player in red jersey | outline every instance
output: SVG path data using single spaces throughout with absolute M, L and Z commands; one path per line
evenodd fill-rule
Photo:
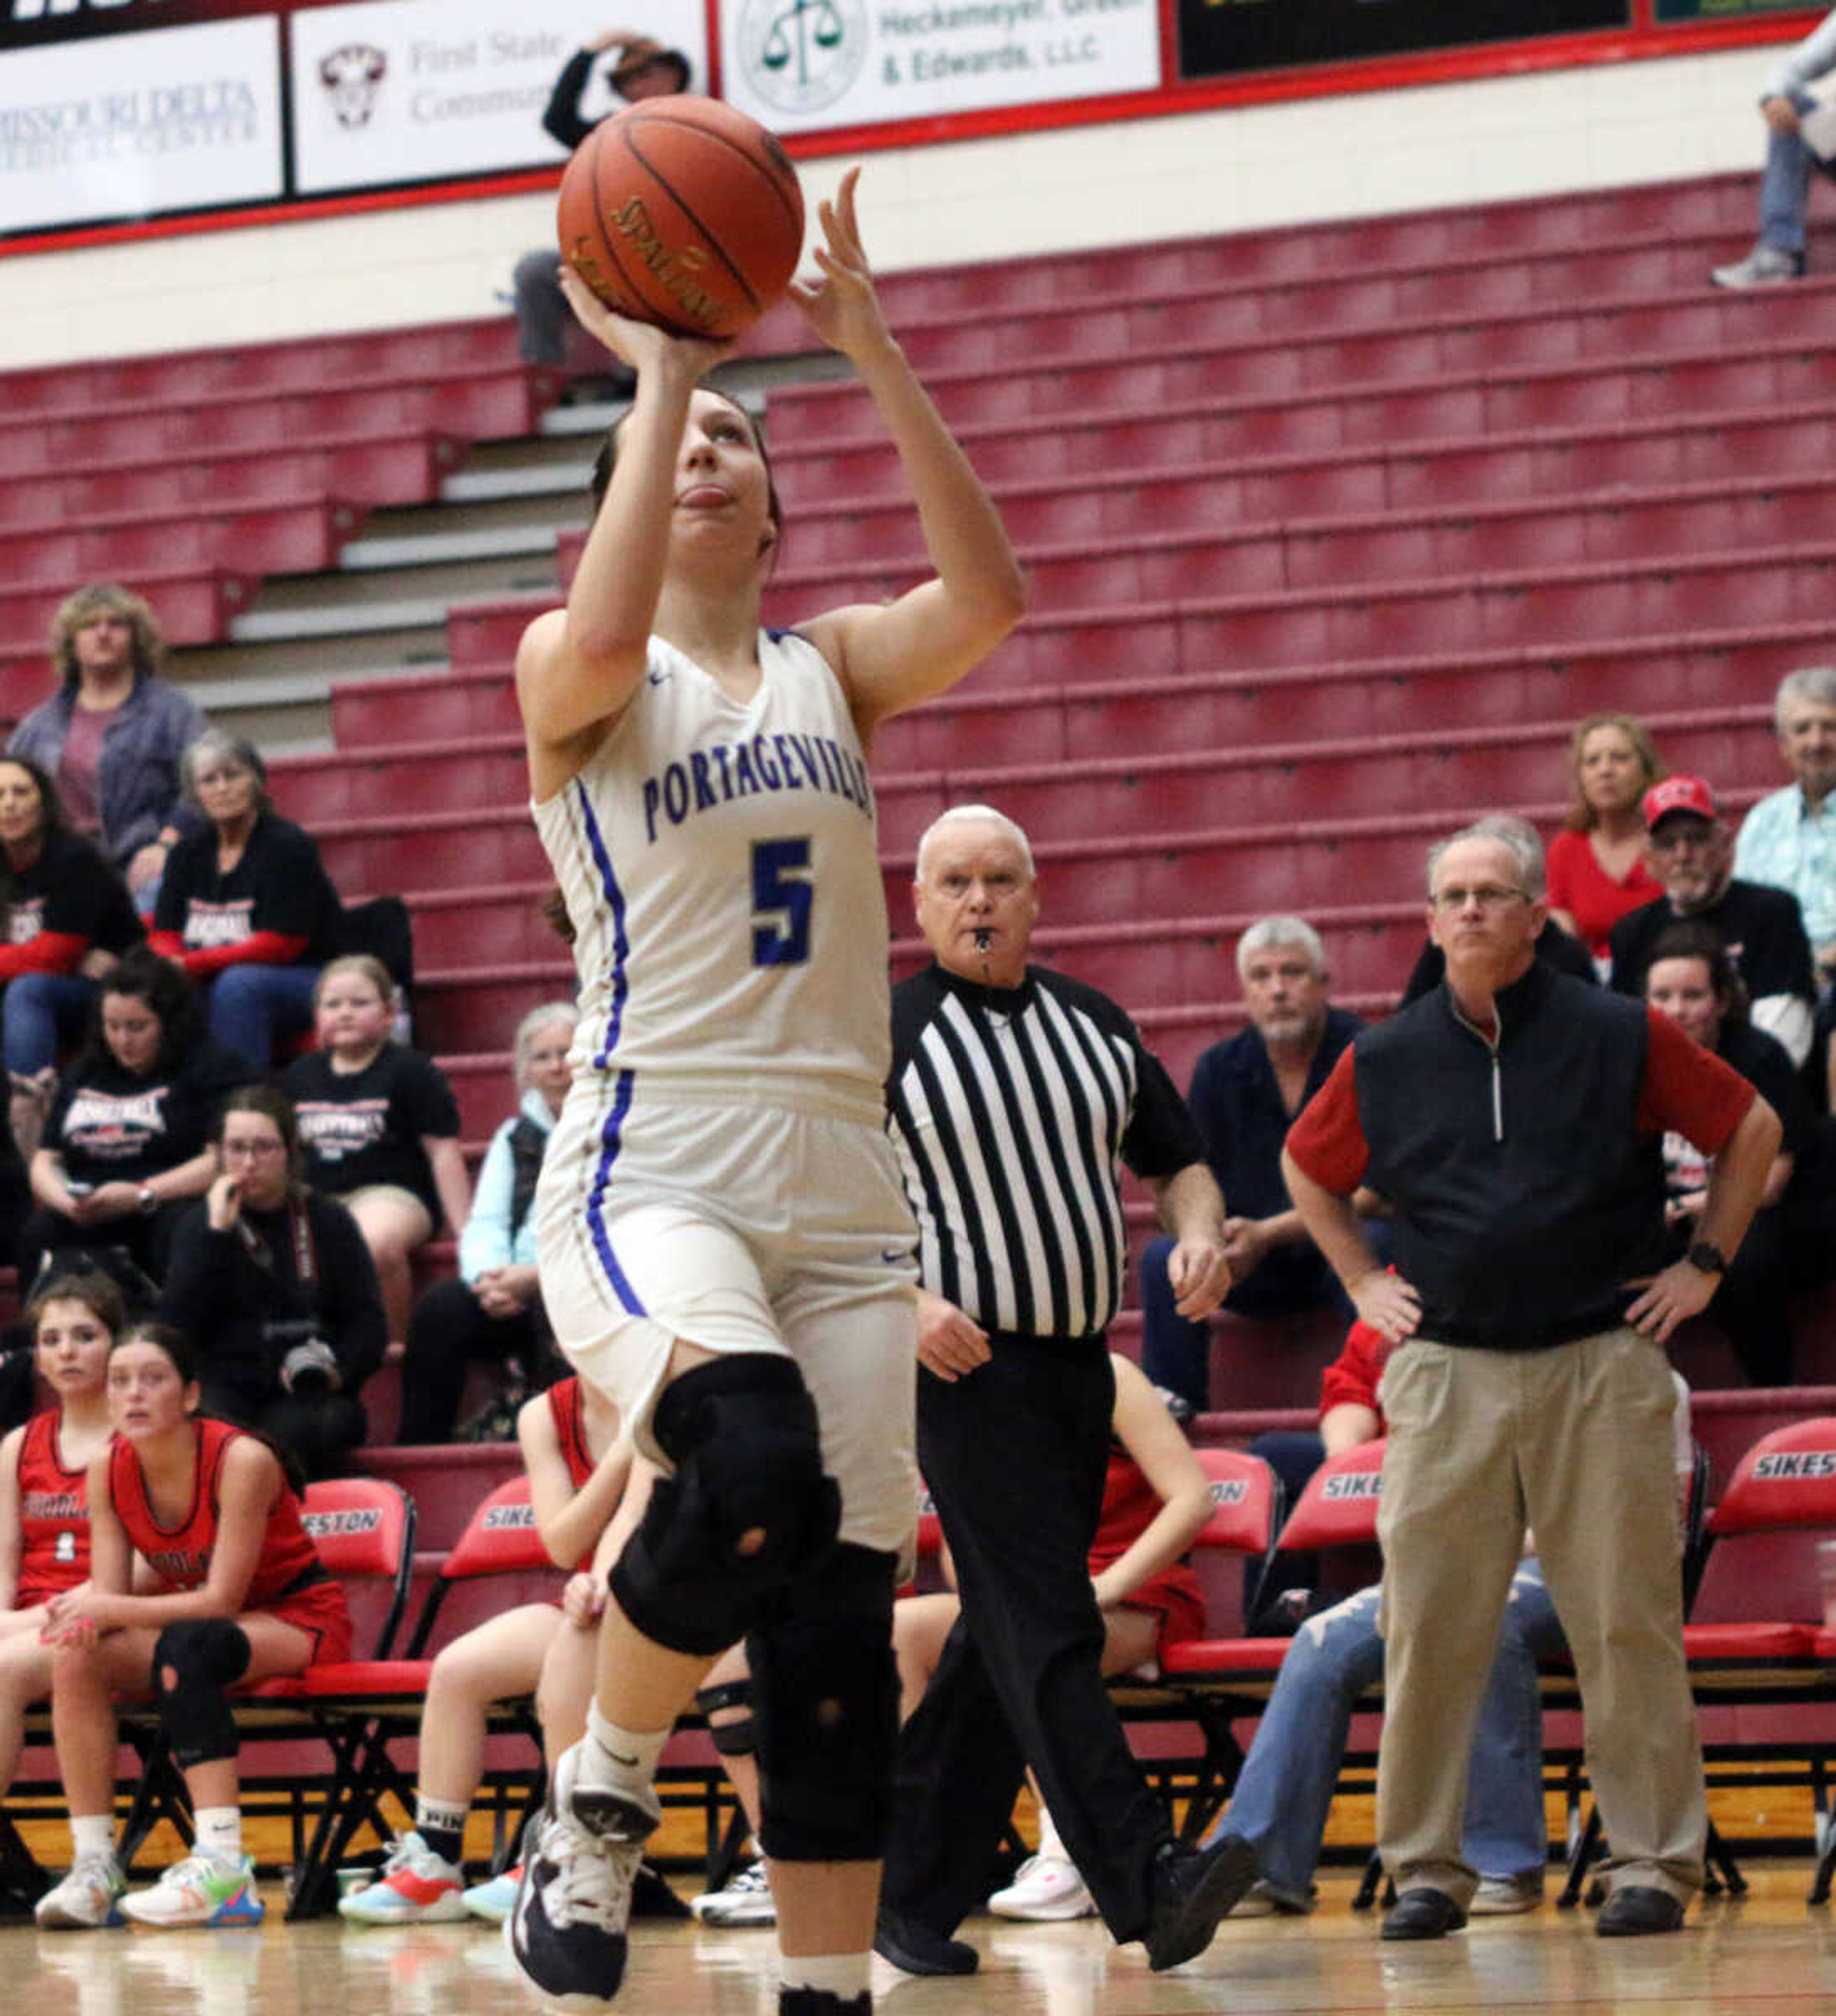
M 620 1435 L 617 1407 L 574 1377 L 527 1400 L 517 1414 L 517 1430 L 538 1533 L 556 1567 L 573 1569 L 560 1603 L 527 1603 L 491 1618 L 444 1647 L 433 1663 L 422 1719 L 413 1829 L 398 1839 L 376 1883 L 339 1899 L 340 1914 L 355 1923 L 400 1924 L 506 1916 L 516 1887 L 509 1876 L 463 1891 L 461 1867 L 464 1819 L 482 1775 L 489 1704 L 535 1690 L 546 1753 L 553 1759 L 584 1734 L 607 1568 L 642 1507 L 626 1487 L 632 1470 L 630 1442 Z
M 57 1405 L 0 1439 L 0 1795 L 10 1783 L 20 1758 L 25 1710 L 50 1693 L 53 1655 L 40 1639 L 50 1599 L 81 1582 L 88 1573 L 89 1546 L 85 1485 L 88 1465 L 106 1447 L 110 1431 L 105 1387 L 108 1351 L 126 1319 L 119 1291 L 106 1275 L 61 1273 L 48 1282 L 26 1311 L 40 1377 L 56 1397 Z
M 182 1332 L 150 1322 L 128 1328 L 109 1355 L 106 1393 L 114 1440 L 90 1465 L 91 1579 L 51 1601 L 45 1635 L 53 1647 L 53 1730 L 73 1826 L 72 1872 L 35 1906 L 40 1925 L 83 1929 L 131 1918 L 153 1926 L 258 1924 L 264 1913 L 241 1843 L 236 1726 L 225 1690 L 237 1682 L 298 1673 L 313 1662 L 347 1657 L 351 1629 L 342 1591 L 329 1580 L 302 1521 L 300 1503 L 277 1453 L 254 1435 L 196 1413 L 200 1391 L 196 1357 Z M 195 1849 L 150 1888 L 128 1899 L 112 1845 L 116 1694 L 141 1692 L 151 1678 L 171 1751 L 185 1774 L 196 1823 Z M 156 1579 L 153 1593 L 132 1593 L 132 1557 L 137 1552 Z

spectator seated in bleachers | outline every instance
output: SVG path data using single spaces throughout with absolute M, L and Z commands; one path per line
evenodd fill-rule
M 1379 1628 L 1380 1585 L 1373 1585 L 1306 1620 L 1293 1640 L 1219 1827 L 1250 1842 L 1258 1855 L 1261 1877 L 1232 1915 L 1306 1913 L 1312 1906 L 1314 1875 L 1354 1712 L 1361 1695 L 1384 1677 L 1385 1645 Z M 1529 1910 L 1540 1903 L 1549 1844 L 1543 1789 L 1542 1706 L 1536 1665 L 1565 1652 L 1565 1643 L 1535 1555 L 1528 1553 L 1514 1575 L 1471 1747 L 1461 1854 L 1480 1877 L 1468 1913 L 1496 1916 Z M 1693 1464 L 1688 1389 L 1673 1373 L 1676 1399 L 1672 1419 L 1679 1490 L 1687 1491 Z M 1373 1435 L 1383 1432 L 1374 1382 L 1363 1393 Z
M 1812 1044 L 1815 989 L 1811 952 L 1798 898 L 1784 891 L 1734 878 L 1732 869 L 1733 844 L 1708 783 L 1699 776 L 1679 773 L 1649 790 L 1643 800 L 1651 863 L 1665 892 L 1662 897 L 1622 918 L 1611 931 L 1611 984 L 1618 992 L 1641 995 L 1654 945 L 1666 927 L 1683 918 L 1699 919 L 1715 927 L 1732 953 L 1749 999 L 1751 1022 L 1783 1044 L 1795 1067 L 1803 1067 Z
M 1671 925 L 1654 942 L 1645 977 L 1645 999 L 1675 1020 L 1693 1041 L 1714 1052 L 1753 1085 L 1779 1115 L 1784 1132 L 1755 1217 L 1709 1307 L 1753 1386 L 1792 1384 L 1791 1293 L 1829 1276 L 1826 1183 L 1815 1152 L 1815 1121 L 1798 1074 L 1781 1045 L 1747 1021 L 1744 992 L 1733 959 L 1714 927 L 1695 920 Z M 1691 1144 L 1676 1135 L 1665 1136 L 1668 1221 L 1675 1230 L 1675 1257 L 1687 1250 L 1705 1199 L 1710 1164 Z
M 625 103 L 685 92 L 690 81 L 690 66 L 683 54 L 628 29 L 611 29 L 594 37 L 572 56 L 560 73 L 541 123 L 551 136 L 571 153 L 617 105 L 613 105 L 589 118 L 581 110 L 597 57 L 616 48 L 619 58 L 607 74 L 607 81 L 616 98 Z M 531 364 L 556 367 L 565 362 L 565 335 L 573 320 L 560 286 L 560 254 L 552 246 L 524 254 L 514 269 L 513 282 L 520 358 Z M 633 380 L 622 368 L 614 385 L 621 394 L 628 393 Z
M 392 1039 L 398 1006 L 393 981 L 379 960 L 362 953 L 337 958 L 323 969 L 313 997 L 319 1048 L 289 1065 L 281 1082 L 294 1108 L 310 1186 L 346 1205 L 370 1250 L 391 1337 L 406 1336 L 412 1298 L 410 1258 L 445 1219 L 463 1236 L 470 1209 L 456 1102 L 446 1076 L 427 1056 Z
M 158 676 L 164 644 L 157 620 L 141 596 L 106 583 L 81 589 L 61 605 L 52 621 L 49 644 L 59 684 L 57 692 L 27 715 L 9 740 L 6 753 L 30 758 L 55 778 L 72 827 L 98 843 L 124 878 L 141 914 L 151 917 L 167 856 L 178 841 L 202 823 L 185 801 L 178 776 L 182 753 L 206 729 L 205 718 L 188 693 Z
M 1474 822 L 1472 830 L 1502 840 L 1517 858 L 1525 874 L 1525 887 L 1542 894 L 1546 888 L 1546 860 L 1541 837 L 1528 821 L 1514 814 L 1494 812 Z M 1599 978 L 1593 959 L 1585 945 L 1556 921 L 1552 914 L 1544 923 L 1535 941 L 1535 956 L 1548 966 L 1591 984 Z M 1426 941 L 1405 987 L 1402 1005 L 1407 1005 L 1442 984 L 1446 970 L 1443 949 L 1430 938 Z
M 242 1841 L 236 1727 L 225 1692 L 232 1683 L 290 1675 L 350 1657 L 351 1623 L 343 1590 L 328 1575 L 304 1524 L 297 1485 L 278 1453 L 257 1436 L 202 1415 L 199 1366 L 189 1341 L 168 1324 L 131 1325 L 109 1353 L 107 1391 L 114 1439 L 87 1473 L 92 1568 L 88 1581 L 52 1599 L 46 1630 L 55 1654 L 52 1679 L 57 1760 L 69 1806 L 74 1851 L 70 1873 L 34 1908 L 40 1926 L 75 1931 L 119 1924 L 123 1916 L 152 1928 L 255 1925 L 265 1913 Z M 167 1868 L 153 1887 L 128 1895 L 113 1845 L 117 1695 L 144 1690 L 151 1682 L 171 1755 L 184 1777 L 196 1831 L 191 1853 Z M 153 1573 L 150 1589 L 137 1584 L 135 1555 Z
M 419 1748 L 413 1827 L 397 1839 L 373 1883 L 339 1900 L 340 1915 L 355 1923 L 385 1924 L 454 1921 L 468 1914 L 501 1921 L 515 1898 L 516 1870 L 466 1891 L 462 1871 L 465 1819 L 483 1775 L 490 1704 L 534 1691 L 546 1756 L 555 1759 L 585 1733 L 607 1571 L 639 1515 L 651 1471 L 639 1465 L 646 1488 L 626 1490 L 633 1473 L 630 1441 L 620 1438 L 617 1408 L 578 1379 L 571 1377 L 524 1403 L 517 1427 L 538 1534 L 556 1568 L 571 1571 L 559 1602 L 530 1602 L 499 1613 L 441 1649 L 428 1679 Z
M 120 1248 L 135 1268 L 156 1283 L 162 1276 L 175 1224 L 193 1200 L 205 1193 L 217 1170 L 211 1142 L 218 1105 L 247 1077 L 241 1060 L 204 1035 L 201 1006 L 185 975 L 144 945 L 128 951 L 101 984 L 89 1041 L 65 1072 L 30 1172 L 34 1206 L 18 1240 L 19 1279 L 30 1285 L 44 1266 L 70 1265 L 69 1249 Z
M 89 1553 L 85 1486 L 88 1465 L 107 1446 L 112 1431 L 106 1392 L 109 1349 L 126 1320 L 121 1298 L 108 1277 L 86 1273 L 56 1275 L 48 1280 L 26 1309 L 25 1326 L 32 1339 L 37 1373 L 54 1397 L 55 1406 L 0 1439 L 0 1799 L 11 1783 L 23 1748 L 24 1712 L 51 1691 L 52 1653 L 41 1637 L 52 1597 L 81 1584 L 88 1574 Z
M 401 1368 L 401 1443 L 411 1445 L 444 1442 L 452 1436 L 468 1362 L 481 1359 L 511 1362 L 513 1388 L 526 1391 L 542 1385 L 556 1359 L 541 1300 L 531 1205 L 542 1155 L 571 1082 L 568 1057 L 578 1014 L 571 1002 L 556 1001 L 536 1007 L 524 1017 L 515 1034 L 513 1064 L 520 1110 L 498 1129 L 487 1150 L 458 1251 L 458 1276 L 428 1287 L 416 1300 L 409 1320 Z
M 1586 716 L 1574 731 L 1571 751 L 1571 803 L 1563 827 L 1546 848 L 1546 875 L 1551 919 L 1584 944 L 1604 977 L 1608 963 L 1610 929 L 1621 916 L 1661 895 L 1663 889 L 1648 869 L 1642 806 L 1643 794 L 1665 774 L 1649 732 L 1635 717 L 1615 712 Z
M 142 927 L 121 877 L 94 844 L 71 830 L 52 776 L 31 758 L 0 757 L 0 903 L 6 920 L 0 948 L 0 1040 L 11 1088 L 10 1116 L 14 1142 L 27 1165 L 37 1148 L 55 1086 L 59 1049 L 77 1036 L 95 996 L 97 977 L 142 937 Z
M 252 743 L 209 729 L 186 748 L 181 765 L 185 790 L 209 823 L 179 842 L 168 859 L 150 939 L 156 949 L 181 965 L 196 985 L 208 990 L 210 1034 L 243 1058 L 252 1076 L 269 1070 L 277 1040 L 296 1039 L 311 1026 L 312 995 L 321 967 L 337 950 L 341 907 L 311 836 L 273 810 L 268 796 L 265 766 Z
M 1759 196 L 1759 231 L 1754 248 L 1739 262 L 1712 269 L 1712 280 L 1723 287 L 1741 289 L 1787 283 L 1802 276 L 1805 264 L 1805 221 L 1812 171 L 1832 175 L 1832 164 L 1809 146 L 1801 131 L 1802 117 L 1816 106 L 1809 86 L 1836 68 L 1836 9 L 1786 56 L 1762 92 L 1759 108 L 1767 129 L 1767 149 Z
M 1203 1593 L 1185 1556 L 1213 1511 L 1208 1478 L 1179 1427 L 1139 1367 L 1111 1352 L 1114 1388 L 1109 1456 L 1100 1513 L 1088 1561 L 1105 1633 L 1100 1668 L 1106 1676 L 1157 1667 L 1164 1651 L 1203 1633 Z M 1064 1849 L 1042 1799 L 1040 1848 L 1019 1870 L 1013 1883 L 989 1899 L 989 1909 L 1009 1918 L 1053 1920 L 1094 1915 L 1097 1907 Z M 917 1707 L 953 1631 L 963 1629 L 959 1599 L 949 1589 L 902 1597 L 894 1606 L 894 1643 L 899 1676 L 902 1722 Z M 731 1748 L 749 1722 L 749 1708 L 721 1705 L 722 1697 L 746 1685 L 747 1668 L 744 1647 L 734 1647 L 710 1672 L 703 1693 L 711 1726 L 728 1727 L 722 1751 L 743 1809 L 756 1821 L 758 1768 L 750 1749 Z M 769 1895 L 757 1864 L 743 1867 L 728 1890 L 695 1899 L 689 1908 L 706 1923 L 733 1925 L 772 1923 Z
M 1836 667 L 1815 667 L 1794 671 L 1781 680 L 1775 700 L 1775 718 L 1780 753 L 1795 781 L 1753 805 L 1742 821 L 1735 844 L 1733 872 L 1743 880 L 1784 890 L 1798 898 L 1821 986 L 1827 992 L 1836 973 Z
M 1345 1300 L 1330 1268 L 1308 1239 L 1291 1208 L 1279 1165 L 1287 1126 L 1325 1078 L 1360 1025 L 1357 1017 L 1330 1005 L 1330 976 L 1318 934 L 1300 917 L 1273 916 L 1252 923 L 1239 941 L 1236 958 L 1249 1027 L 1204 1052 L 1195 1066 L 1187 1103 L 1226 1204 L 1226 1243 L 1233 1284 L 1222 1306 L 1242 1316 L 1278 1318 L 1321 1307 L 1343 1308 Z M 1139 1265 L 1143 1326 L 1142 1366 L 1150 1381 L 1192 1413 L 1209 1406 L 1209 1327 L 1179 1314 L 1167 1273 L 1174 1241 L 1163 1237 L 1147 1247 Z
M 229 1096 L 219 1114 L 215 1136 L 219 1172 L 203 1198 L 188 1208 L 173 1235 L 160 1313 L 201 1342 L 204 1412 L 250 1426 L 293 1454 L 310 1479 L 337 1474 L 365 1433 L 360 1388 L 380 1363 L 387 1340 L 386 1321 L 369 1251 L 351 1213 L 340 1204 L 308 1190 L 293 1110 L 284 1095 L 268 1086 L 247 1086 Z

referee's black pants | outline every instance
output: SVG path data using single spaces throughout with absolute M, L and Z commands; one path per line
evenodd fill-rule
M 963 1610 L 922 1701 L 902 1731 L 897 1757 L 895 1816 L 882 1889 L 889 1909 L 945 1934 L 986 1896 L 1003 1831 L 1029 1762 L 1065 1845 L 1118 1942 L 1139 1936 L 1149 1918 L 1148 1863 L 1172 1834 L 1167 1816 L 1136 1766 L 1100 1672 L 1104 1633 L 1086 1560 L 1100 1514 L 1114 1407 L 1114 1375 L 1103 1338 L 1028 1340 L 995 1334 L 992 1361 L 952 1384 L 919 1371 L 918 1453 L 956 1569 Z

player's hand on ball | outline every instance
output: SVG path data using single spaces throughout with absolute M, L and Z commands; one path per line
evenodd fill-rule
M 640 374 L 668 366 L 678 370 L 693 383 L 732 354 L 734 341 L 678 337 L 658 326 L 620 315 L 602 302 L 571 267 L 563 262 L 560 285 L 578 322 L 597 341 Z
M 866 347 L 890 340 L 857 225 L 855 193 L 861 171 L 858 164 L 844 173 L 836 199 L 822 200 L 818 212 L 826 243 L 816 244 L 812 253 L 823 276 L 819 281 L 794 280 L 788 290 L 817 335 L 830 347 L 851 357 Z

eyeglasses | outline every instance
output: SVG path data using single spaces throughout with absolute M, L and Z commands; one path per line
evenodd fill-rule
M 1710 850 L 1717 837 L 1716 830 L 1713 826 L 1679 823 L 1648 833 L 1648 844 L 1654 852 L 1661 854 Z
M 1516 901 L 1530 901 L 1525 891 L 1492 885 L 1482 885 L 1473 887 L 1449 887 L 1435 892 L 1431 899 L 1434 908 L 1449 913 L 1464 909 L 1469 902 L 1475 903 L 1484 911 L 1498 910 Z
M 277 1139 L 271 1140 L 226 1139 L 221 1144 L 222 1154 L 225 1158 L 239 1156 L 253 1157 L 272 1156 L 284 1153 L 286 1143 Z

